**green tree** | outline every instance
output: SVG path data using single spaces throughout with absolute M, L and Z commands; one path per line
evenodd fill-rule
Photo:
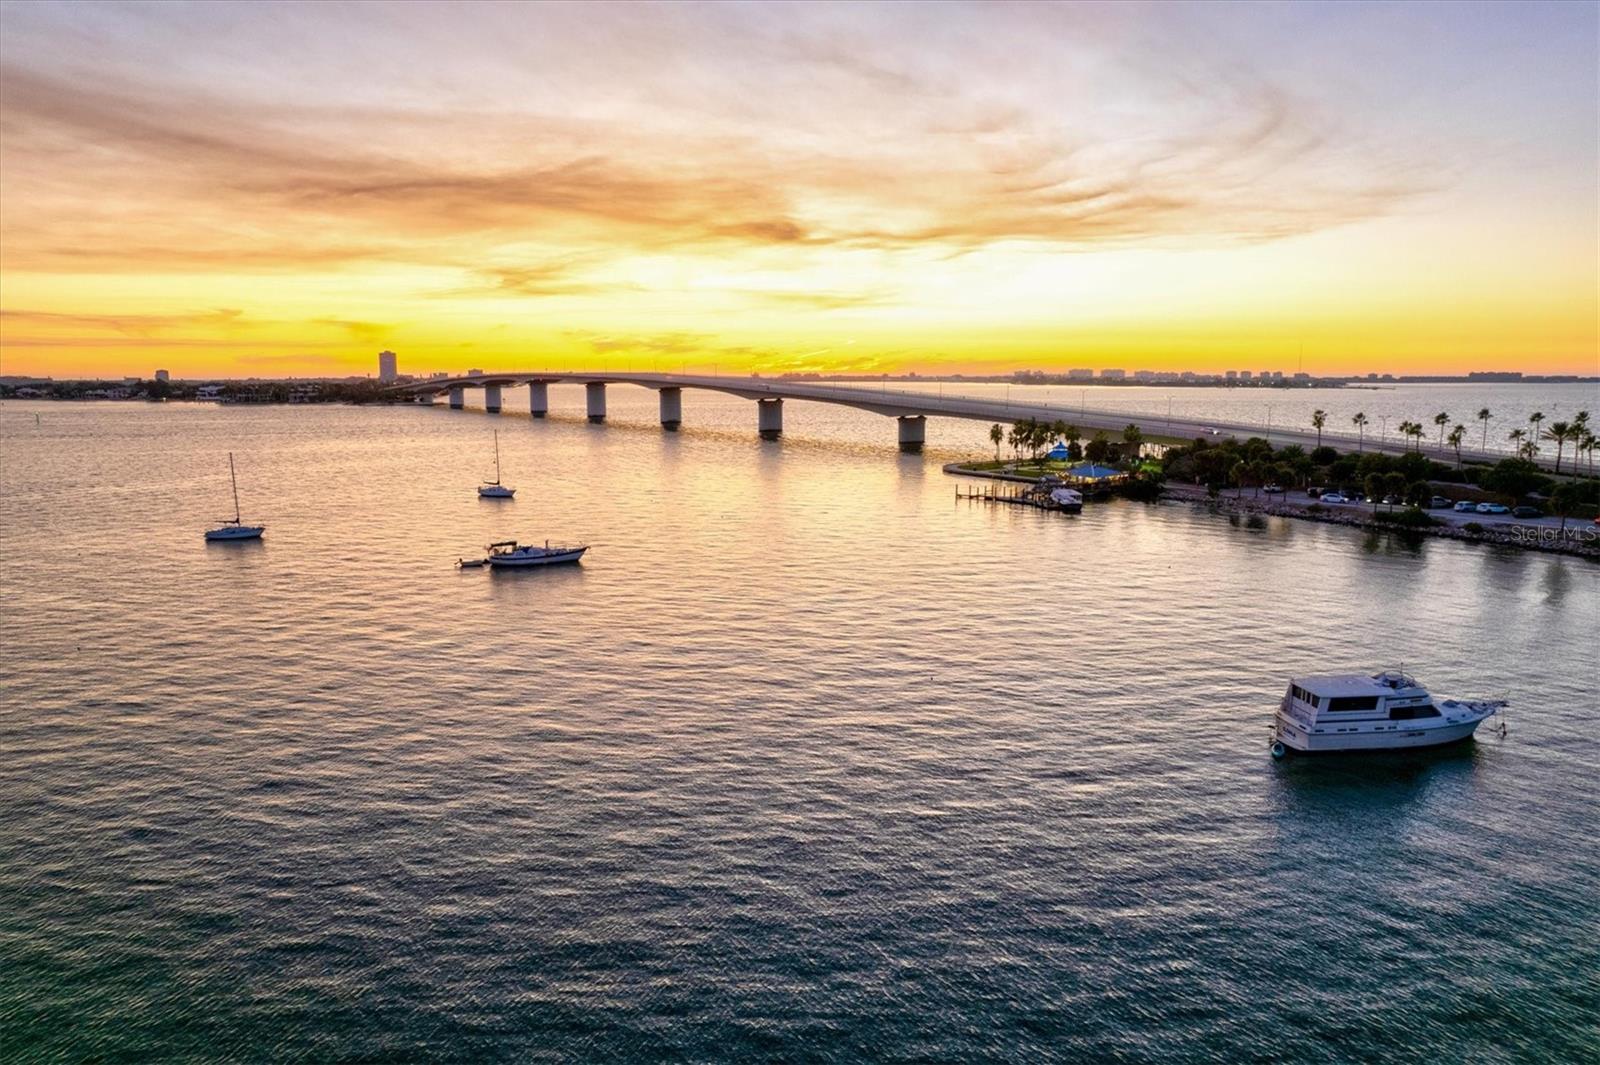
M 1321 409 L 1313 410 L 1311 417 L 1311 422 L 1316 431 L 1316 447 L 1322 446 L 1322 431 L 1326 423 L 1327 417 L 1327 412 Z
M 992 425 L 988 435 L 995 447 L 995 455 L 997 464 L 1000 460 L 1000 446 L 1004 438 L 1005 434 L 1000 424 L 997 423 Z
M 1351 419 L 1358 429 L 1358 451 L 1364 451 L 1364 430 L 1369 421 L 1364 412 L 1359 412 Z
M 1085 456 L 1093 463 L 1099 464 L 1106 460 L 1111 445 L 1103 431 L 1097 431 L 1085 449 Z
M 1487 453 L 1487 438 L 1489 423 L 1492 417 L 1490 409 L 1486 407 L 1480 409 L 1477 413 L 1477 417 L 1483 425 L 1483 439 L 1482 448 Z
M 1373 507 L 1373 512 L 1376 516 L 1379 503 L 1383 494 L 1384 481 L 1383 475 L 1376 473 L 1370 473 L 1363 479 L 1363 490 Z
M 1510 497 L 1514 500 L 1519 500 L 1531 493 L 1543 490 L 1552 484 L 1551 479 L 1524 457 L 1502 459 L 1481 476 L 1479 483 L 1484 490 Z
M 1137 460 L 1143 439 L 1142 431 L 1138 425 L 1129 423 L 1122 432 L 1122 437 L 1125 447 L 1125 455 L 1131 461 Z
M 1392 500 L 1403 499 L 1408 486 L 1408 481 L 1405 473 L 1395 471 L 1383 475 L 1383 486 L 1384 494 Z M 1393 514 L 1394 504 L 1392 501 L 1389 505 L 1389 513 Z
M 1413 481 L 1407 488 L 1405 495 L 1406 502 L 1411 506 L 1419 509 L 1425 506 L 1432 495 L 1432 487 L 1427 481 Z
M 1446 428 L 1450 420 L 1450 415 L 1446 412 L 1440 412 L 1433 417 L 1433 423 L 1439 427 L 1439 449 L 1442 453 L 1445 445 L 1444 442 L 1445 438 Z
M 1551 510 L 1561 518 L 1560 533 L 1564 535 L 1567 519 L 1576 512 L 1583 500 L 1584 485 L 1574 481 L 1567 481 L 1557 486 L 1550 497 Z
M 1461 469 L 1462 463 L 1461 447 L 1466 431 L 1466 427 L 1458 423 L 1450 432 L 1447 439 L 1455 449 L 1457 460 L 1457 469 Z

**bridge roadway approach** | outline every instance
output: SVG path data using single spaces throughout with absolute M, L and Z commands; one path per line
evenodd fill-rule
M 1116 441 L 1128 424 L 1138 425 L 1146 442 L 1186 443 L 1196 438 L 1263 437 L 1279 447 L 1297 443 L 1309 450 L 1317 445 L 1318 435 L 1309 429 L 1285 428 L 1047 404 L 755 377 L 658 373 L 594 372 L 514 372 L 431 379 L 393 386 L 389 391 L 428 399 L 447 394 L 451 409 L 463 409 L 465 389 L 482 388 L 487 412 L 500 413 L 503 388 L 528 386 L 530 415 L 542 419 L 549 411 L 549 385 L 561 383 L 583 384 L 586 392 L 586 412 L 591 423 L 606 420 L 606 389 L 609 384 L 629 384 L 657 390 L 662 428 L 677 430 L 683 419 L 683 389 L 716 390 L 753 401 L 757 407 L 757 430 L 763 439 L 776 439 L 783 431 L 783 405 L 786 400 L 827 403 L 853 407 L 897 419 L 899 449 L 919 453 L 924 443 L 927 417 L 951 417 L 1005 425 L 1032 419 L 1048 424 L 1060 421 L 1076 426 L 1086 438 L 1101 430 Z M 1323 432 L 1322 441 L 1343 451 L 1361 446 L 1370 451 L 1398 454 L 1410 449 L 1410 443 L 1397 440 L 1381 441 L 1369 435 L 1360 444 L 1355 434 Z M 1505 455 L 1462 450 L 1463 458 L 1496 461 Z M 1434 456 L 1443 461 L 1454 461 L 1454 451 Z

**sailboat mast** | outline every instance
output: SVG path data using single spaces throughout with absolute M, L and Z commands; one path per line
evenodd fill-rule
M 230 473 L 230 481 L 231 481 L 236 513 L 235 520 L 235 524 L 239 524 L 242 520 L 237 491 L 237 486 L 233 455 L 230 451 L 229 455 Z
M 496 461 L 496 474 L 495 485 L 500 484 L 501 473 L 498 446 L 498 432 L 494 431 L 494 442 Z

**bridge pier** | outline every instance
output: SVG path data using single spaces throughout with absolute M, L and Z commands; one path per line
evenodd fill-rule
M 783 399 L 762 399 L 758 401 L 758 433 L 763 440 L 776 440 L 781 436 L 783 428 Z
M 603 423 L 606 416 L 606 386 L 604 382 L 591 382 L 586 382 L 587 417 L 590 423 Z
M 898 416 L 898 448 L 904 453 L 921 453 L 925 440 L 926 416 L 916 416 Z
M 660 423 L 665 430 L 676 431 L 680 426 L 682 418 L 682 390 L 678 387 L 664 387 L 659 390 Z
M 448 390 L 449 404 L 450 409 L 455 410 L 462 410 L 464 406 L 464 388 L 460 386 L 453 386 Z
M 542 418 L 546 417 L 549 407 L 547 382 L 539 381 L 534 381 L 529 383 L 530 396 L 529 401 L 529 413 L 534 418 Z
M 502 386 L 495 384 L 485 386 L 485 408 L 488 413 L 500 413 L 502 409 Z

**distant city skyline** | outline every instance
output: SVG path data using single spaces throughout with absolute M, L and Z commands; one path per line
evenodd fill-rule
M 68 378 L 147 376 L 159 365 L 175 378 L 374 375 L 378 349 L 399 352 L 401 373 L 537 367 L 1004 375 L 1019 369 L 1365 374 L 1600 373 L 1594 4 L 940 5 L 159 5 L 2 2 L 0 45 L 0 373 Z

